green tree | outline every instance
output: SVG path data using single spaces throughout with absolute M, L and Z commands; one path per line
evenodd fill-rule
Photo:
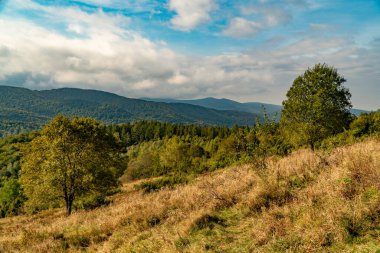
M 174 171 L 176 170 L 181 171 L 189 169 L 190 162 L 189 151 L 189 144 L 182 142 L 177 136 L 173 136 L 175 137 L 168 139 L 165 143 L 165 148 L 161 151 L 160 156 L 160 162 L 163 167 L 168 171 Z
M 122 172 L 121 163 L 121 158 L 118 150 L 116 138 L 103 125 L 92 119 L 88 118 L 80 118 L 76 117 L 71 119 L 63 116 L 58 116 L 44 127 L 40 136 L 33 140 L 22 161 L 21 177 L 21 181 L 25 194 L 28 199 L 26 203 L 26 207 L 33 211 L 63 204 L 66 206 L 66 215 L 71 214 L 74 201 L 81 198 L 90 197 L 96 195 L 104 195 L 118 186 L 118 177 Z
M 355 137 L 361 137 L 361 136 L 374 134 L 380 132 L 380 110 L 376 112 L 364 113 L 362 114 L 351 123 L 350 128 L 351 131 Z
M 132 180 L 151 177 L 153 176 L 157 176 L 160 174 L 161 166 L 160 167 L 159 153 L 161 146 L 161 141 L 157 141 L 155 142 L 146 142 L 135 146 L 131 146 L 128 150 L 129 162 L 123 179 Z
M 3 185 L 0 189 L 0 217 L 4 217 L 12 215 L 16 215 L 20 213 L 21 211 L 22 206 L 25 199 L 22 193 L 19 181 L 16 179 L 12 178 L 2 183 L 4 184 Z
M 313 149 L 317 142 L 327 137 L 343 131 L 344 129 L 348 127 L 352 117 L 350 113 L 351 104 L 350 99 L 351 95 L 348 89 L 343 86 L 345 79 L 339 75 L 336 69 L 325 64 L 316 64 L 313 68 L 306 70 L 304 74 L 295 79 L 291 88 L 287 93 L 287 98 L 283 103 L 283 109 L 281 117 L 281 128 L 287 139 L 294 145 L 301 145 L 308 144 Z

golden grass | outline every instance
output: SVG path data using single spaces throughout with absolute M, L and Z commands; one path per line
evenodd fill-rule
M 36 215 L 13 217 L 0 220 L 0 252 L 208 252 L 376 252 L 380 247 L 380 140 L 370 140 L 350 146 L 336 149 L 329 153 L 300 150 L 283 159 L 273 158 L 267 162 L 267 169 L 259 170 L 247 165 L 225 169 L 206 175 L 202 175 L 189 184 L 148 194 L 133 189 L 132 184 L 126 184 L 121 193 L 116 196 L 112 204 L 90 211 L 79 211 L 66 219 L 63 209 L 49 210 Z

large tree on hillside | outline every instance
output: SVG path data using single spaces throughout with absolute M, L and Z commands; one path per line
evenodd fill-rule
M 120 176 L 119 155 L 115 137 L 107 131 L 106 127 L 94 120 L 89 118 L 67 118 L 62 116 L 58 116 L 43 128 L 40 136 L 35 138 L 31 143 L 30 148 L 26 153 L 23 159 L 22 166 L 21 182 L 27 199 L 26 206 L 33 210 L 43 209 L 51 206 L 63 204 L 66 206 L 66 214 L 70 216 L 74 201 L 82 197 L 97 194 L 105 194 L 111 189 L 118 186 L 118 176 Z
M 325 64 L 316 64 L 313 68 L 306 70 L 304 74 L 295 79 L 291 88 L 287 93 L 287 98 L 283 103 L 283 109 L 280 124 L 283 132 L 290 142 L 297 146 L 308 144 L 313 149 L 317 142 L 331 135 L 341 132 L 348 126 L 351 119 L 350 108 L 352 107 L 350 101 L 351 95 L 349 91 L 343 84 L 346 80 L 338 74 L 336 69 Z

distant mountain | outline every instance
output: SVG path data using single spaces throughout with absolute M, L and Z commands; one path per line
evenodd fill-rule
M 262 118 L 262 110 L 264 106 L 268 114 L 273 115 L 277 113 L 278 118 L 282 107 L 278 105 L 259 103 L 241 103 L 227 99 L 210 98 L 191 100 L 157 99 L 146 98 L 142 99 L 133 99 L 102 91 L 67 88 L 37 91 L 17 87 L 5 86 L 0 86 L 0 137 L 6 133 L 15 133 L 36 130 L 52 118 L 58 114 L 70 116 L 85 116 L 92 117 L 107 123 L 123 123 L 141 120 L 153 120 L 176 123 L 232 126 L 233 125 L 252 125 L 257 117 Z M 352 109 L 353 114 L 361 114 L 364 110 Z
M 161 102 L 170 103 L 182 103 L 202 106 L 208 108 L 219 110 L 232 110 L 236 111 L 247 112 L 262 115 L 264 107 L 265 111 L 270 115 L 277 115 L 278 120 L 281 114 L 282 106 L 278 105 L 262 103 L 258 102 L 248 102 L 242 103 L 228 99 L 223 98 L 219 99 L 211 97 L 206 98 L 190 100 L 182 100 L 159 98 L 140 98 L 147 101 Z M 357 109 L 352 109 L 350 112 L 357 116 L 368 111 Z
M 191 123 L 211 125 L 222 125 L 231 126 L 235 124 L 240 125 L 252 125 L 257 115 L 253 113 L 240 111 L 228 110 L 219 110 L 207 108 L 201 106 L 182 103 L 166 103 L 127 98 L 103 91 L 66 88 L 50 90 L 36 91 L 23 88 L 6 86 L 0 86 L 0 131 L 9 128 L 13 129 L 17 126 L 17 132 L 33 130 L 41 126 L 56 115 L 61 114 L 71 116 L 75 115 L 92 117 L 107 123 L 122 123 L 140 120 L 153 120 L 177 123 Z
M 266 112 L 270 114 L 280 112 L 282 107 L 278 105 L 270 104 L 255 102 L 242 103 L 228 99 L 224 98 L 220 99 L 209 97 L 208 98 L 189 100 L 163 99 L 161 98 L 140 98 L 147 101 L 163 102 L 168 103 L 183 103 L 188 104 L 197 105 L 218 110 L 232 110 L 252 113 L 257 114 L 262 114 L 264 107 Z
M 351 109 L 351 113 L 357 116 L 361 115 L 363 113 L 367 113 L 370 111 L 359 109 Z

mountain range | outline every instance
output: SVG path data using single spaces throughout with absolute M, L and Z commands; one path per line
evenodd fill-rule
M 262 115 L 264 110 L 270 116 L 276 116 L 277 120 L 281 115 L 282 106 L 273 104 L 262 103 L 258 102 L 248 102 L 242 103 L 228 99 L 224 98 L 218 99 L 219 98 L 208 97 L 208 98 L 188 100 L 180 100 L 167 98 L 140 98 L 148 101 L 162 102 L 169 103 L 182 103 L 202 106 L 208 108 L 219 110 L 232 110 L 252 113 Z M 351 113 L 358 116 L 363 113 L 369 111 L 358 109 L 351 109 Z
M 282 106 L 277 105 L 253 102 L 241 103 L 227 99 L 208 98 L 189 100 L 183 100 L 152 98 L 133 99 L 102 91 L 71 88 L 64 88 L 40 91 L 17 87 L 7 86 L 0 86 L 0 137 L 8 133 L 16 133 L 40 129 L 48 121 L 58 114 L 69 116 L 85 116 L 92 117 L 109 124 L 114 124 L 130 122 L 141 120 L 151 120 L 176 123 L 231 126 L 236 125 L 253 125 L 256 118 L 263 119 L 263 107 L 268 114 L 279 118 Z M 359 114 L 365 111 L 353 109 L 353 114 Z
M 206 98 L 189 100 L 163 99 L 161 98 L 141 98 L 144 100 L 157 102 L 174 103 L 182 103 L 196 105 L 208 108 L 219 110 L 230 110 L 247 112 L 261 115 L 263 112 L 263 108 L 269 114 L 280 113 L 282 108 L 280 105 L 269 104 L 256 102 L 250 102 L 242 103 L 225 98 L 219 99 L 211 97 Z
M 0 86 L 0 133 L 9 130 L 14 133 L 39 129 L 45 123 L 58 114 L 73 116 L 75 115 L 92 117 L 107 123 L 123 123 L 141 120 L 153 120 L 176 123 L 232 126 L 233 125 L 252 125 L 258 115 L 250 112 L 233 110 L 218 110 L 190 104 L 180 103 L 169 103 L 148 101 L 140 99 L 135 99 L 123 97 L 115 94 L 102 91 L 67 88 L 37 91 L 24 88 L 7 86 Z

